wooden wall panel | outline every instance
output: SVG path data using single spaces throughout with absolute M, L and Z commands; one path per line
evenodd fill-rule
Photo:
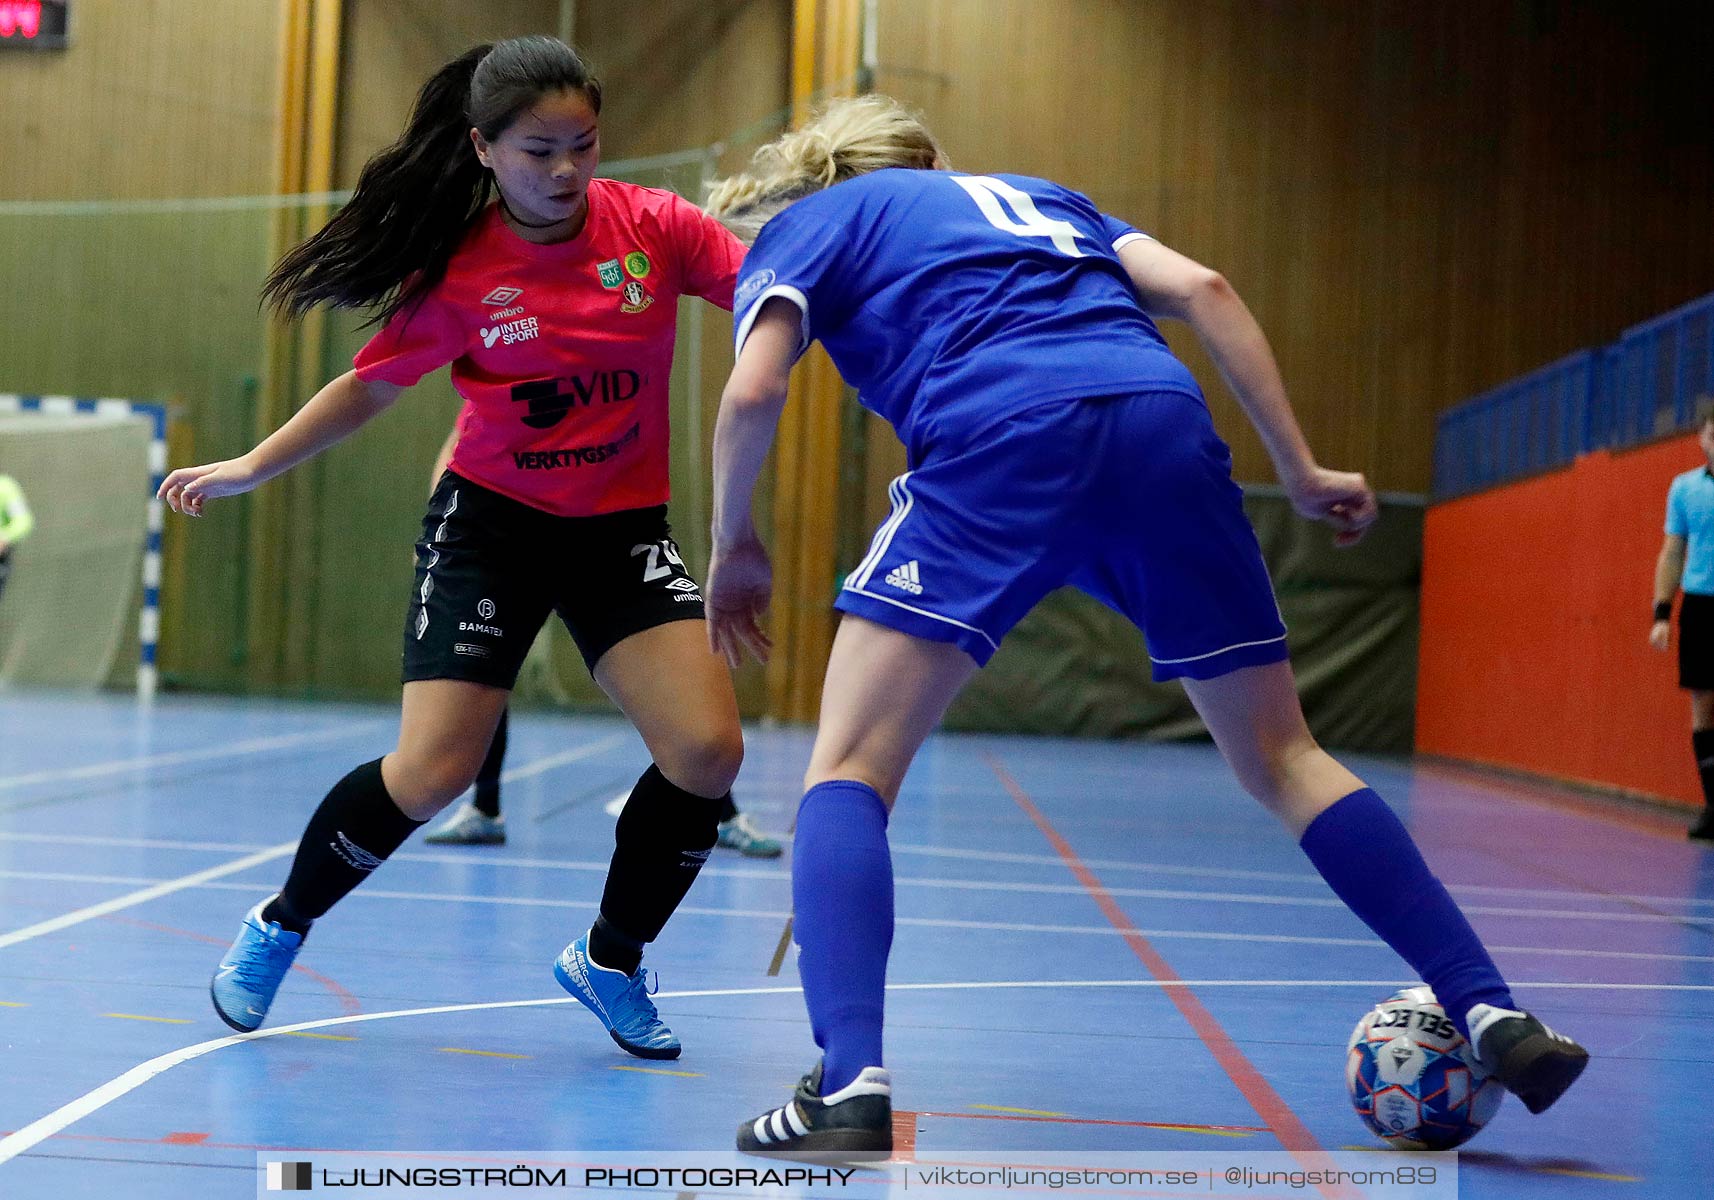
M 475 5 L 467 0 L 346 0 L 345 41 L 341 81 L 341 124 L 338 152 L 338 186 L 350 187 L 367 158 L 400 136 L 416 93 L 434 71 L 476 44 L 529 34 L 556 34 L 559 27 L 559 0 L 483 0 Z
M 273 164 L 278 7 L 258 0 L 220 5 L 220 20 L 209 19 L 207 0 L 153 0 L 148 4 L 84 3 L 75 7 L 71 46 L 66 51 L 6 52 L 0 59 L 0 199 L 114 199 L 251 194 L 266 191 Z
M 787 103 L 791 0 L 636 0 L 580 0 L 576 7 L 576 39 L 604 82 L 603 156 L 610 159 L 634 158 L 727 142 L 732 150 L 722 167 L 740 167 L 753 145 L 778 131 L 777 118 Z M 747 130 L 750 136 L 740 145 L 732 138 Z
M 1482 2 L 1170 0 L 882 0 L 878 87 L 922 108 L 960 168 L 1043 174 L 1088 192 L 1099 204 L 1228 274 L 1269 332 L 1311 441 L 1324 461 L 1366 470 L 1380 487 L 1426 490 L 1435 413 L 1476 392 L 1714 287 L 1714 109 L 1706 95 L 1707 63 L 1714 60 L 1714 9 L 1546 0 Z M 1190 337 L 1169 335 L 1207 384 L 1218 422 L 1233 444 L 1239 478 L 1272 478 L 1263 452 Z

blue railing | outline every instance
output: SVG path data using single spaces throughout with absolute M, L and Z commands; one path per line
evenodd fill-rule
M 1630 328 L 1614 344 L 1577 352 L 1444 411 L 1438 419 L 1432 496 L 1440 501 L 1569 464 L 1576 456 L 1601 448 L 1621 448 L 1692 427 L 1714 398 L 1714 297 L 1714 293 Z

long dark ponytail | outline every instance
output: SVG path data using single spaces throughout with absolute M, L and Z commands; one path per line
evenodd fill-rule
M 473 48 L 440 69 L 420 90 L 404 134 L 365 163 L 351 199 L 321 230 L 285 255 L 271 272 L 262 290 L 264 300 L 294 318 L 320 303 L 347 308 L 379 307 L 374 321 L 383 322 L 422 298 L 442 279 L 455 250 L 490 198 L 494 180 L 470 145 L 469 130 L 474 126 L 489 143 L 500 137 L 522 111 L 543 95 L 569 89 L 582 90 L 597 114 L 601 105 L 601 86 L 575 51 L 553 37 L 529 36 Z

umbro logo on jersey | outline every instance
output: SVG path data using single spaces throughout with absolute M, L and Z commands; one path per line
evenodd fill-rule
M 522 295 L 522 289 L 513 287 L 502 286 L 495 289 L 483 298 L 482 303 L 494 306 L 503 307 L 509 305 Z
M 698 586 L 694 580 L 680 576 L 671 580 L 666 586 L 675 590 L 688 592 L 698 590 Z
M 896 588 L 909 592 L 914 595 L 921 595 L 924 590 L 920 580 L 918 560 L 912 560 L 889 572 L 885 579 L 885 583 Z

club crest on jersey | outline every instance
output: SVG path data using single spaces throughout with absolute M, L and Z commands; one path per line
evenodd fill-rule
M 734 308 L 741 311 L 776 280 L 776 273 L 771 269 L 763 269 L 745 279 L 735 295 Z
M 624 268 L 633 278 L 640 279 L 647 277 L 651 269 L 651 265 L 646 255 L 640 251 L 633 251 L 624 256 Z
M 622 291 L 623 302 L 620 307 L 620 311 L 626 313 L 635 313 L 642 312 L 654 302 L 653 298 L 641 284 L 633 280 L 626 283 Z
M 600 282 L 604 288 L 613 289 L 620 287 L 623 281 L 619 260 L 615 259 L 610 259 L 597 264 L 597 269 Z

